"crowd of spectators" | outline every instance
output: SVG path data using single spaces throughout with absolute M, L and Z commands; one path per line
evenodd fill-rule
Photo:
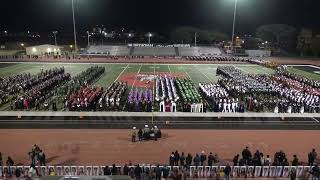
M 301 166 L 302 164 L 297 155 L 293 155 L 292 161 L 288 160 L 285 152 L 281 151 L 276 152 L 272 158 L 268 155 L 265 156 L 261 151 L 257 150 L 253 153 L 247 146 L 242 152 L 241 155 L 237 154 L 233 159 L 233 164 L 227 163 L 222 166 L 218 155 L 211 152 L 207 154 L 202 150 L 201 153 L 193 155 L 189 153 L 180 152 L 176 151 L 171 153 L 168 160 L 169 166 L 165 165 L 157 165 L 153 166 L 144 164 L 140 166 L 139 164 L 132 165 L 131 161 L 123 166 L 116 166 L 114 163 L 112 166 L 87 166 L 85 169 L 83 165 L 78 167 L 72 166 L 68 166 L 63 169 L 61 165 L 56 167 L 50 166 L 46 167 L 46 157 L 44 153 L 38 145 L 34 145 L 28 154 L 30 158 L 31 163 L 30 167 L 19 168 L 11 157 L 7 157 L 6 163 L 3 163 L 2 155 L 0 152 L 0 158 L 1 174 L 2 177 L 20 177 L 33 178 L 41 176 L 53 176 L 62 175 L 66 176 L 71 175 L 77 175 L 81 176 L 86 175 L 92 176 L 94 175 L 99 176 L 103 175 L 107 176 L 122 175 L 127 175 L 135 179 L 183 179 L 209 176 L 215 179 L 229 179 L 232 174 L 235 173 L 232 167 L 249 167 L 247 174 L 243 177 L 249 177 L 248 173 L 252 173 L 253 178 L 254 171 L 249 171 L 250 167 L 260 167 L 271 166 L 276 167 Z M 314 148 L 309 154 L 308 152 L 308 166 L 310 167 L 309 172 L 314 178 L 319 178 L 320 170 L 317 164 L 317 153 Z M 295 179 L 296 177 L 294 172 L 289 174 L 291 179 Z M 224 167 L 219 169 L 210 169 L 210 167 L 216 167 L 214 166 Z M 263 172 L 259 170 L 260 174 L 254 174 L 257 176 L 261 176 Z M 207 167 L 212 172 L 205 172 Z

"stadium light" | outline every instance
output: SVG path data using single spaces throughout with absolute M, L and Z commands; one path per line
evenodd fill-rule
M 151 37 L 153 36 L 152 33 L 149 32 L 148 35 L 148 43 L 151 44 Z
M 91 36 L 89 31 L 87 31 L 88 44 L 88 48 L 90 45 L 90 36 Z
M 231 52 L 233 52 L 234 46 L 234 42 L 235 28 L 236 16 L 237 10 L 237 6 L 238 0 L 235 0 L 234 11 L 233 23 L 232 36 L 231 48 Z
M 75 14 L 74 4 L 74 0 L 72 0 L 72 7 L 73 21 L 74 36 L 74 41 L 75 51 L 77 51 L 77 40 L 76 29 Z
M 56 37 L 58 33 L 58 31 L 54 31 L 51 33 L 53 33 L 55 40 L 55 46 L 57 46 L 57 38 Z
M 24 43 L 19 44 L 23 47 L 24 47 Z

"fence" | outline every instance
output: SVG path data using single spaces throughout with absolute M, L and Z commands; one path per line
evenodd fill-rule
M 288 178 L 294 172 L 297 178 L 307 178 L 311 177 L 312 166 L 231 166 L 230 178 L 256 178 L 260 177 L 265 178 Z M 39 176 L 47 176 L 53 171 L 56 176 L 103 176 L 104 174 L 105 166 L 36 166 Z M 173 170 L 177 169 L 184 173 L 187 177 L 192 178 L 211 178 L 220 177 L 224 175 L 223 173 L 226 166 L 192 166 L 188 167 L 174 166 L 158 166 L 162 169 L 162 173 L 166 172 L 170 174 Z M 10 175 L 14 175 L 17 168 L 19 168 L 22 175 L 27 177 L 29 170 L 30 166 L 0 166 L 0 177 L 6 177 Z M 134 176 L 134 170 L 135 166 L 128 166 L 129 170 L 129 174 L 123 174 L 123 166 L 116 166 L 118 170 L 118 175 L 127 175 Z M 145 166 L 141 166 L 143 173 L 148 172 L 152 172 L 155 170 L 156 166 L 143 165 Z M 109 168 L 113 168 L 110 165 Z

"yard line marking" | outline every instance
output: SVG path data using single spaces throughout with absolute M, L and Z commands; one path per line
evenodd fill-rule
M 118 81 L 118 80 L 126 69 L 130 66 L 129 65 L 128 63 L 127 65 L 121 72 L 118 76 L 114 81 L 114 82 Z
M 137 73 L 134 81 L 132 85 L 132 89 L 134 87 L 135 83 L 140 72 L 142 67 L 142 65 L 140 65 L 140 67 Z
M 171 77 L 172 76 L 172 72 L 169 64 L 168 67 Z
M 197 67 L 196 68 L 202 75 L 206 77 L 209 81 L 210 82 L 212 83 L 213 81 L 205 74 Z
M 189 74 L 185 69 L 184 67 L 182 68 L 183 70 L 189 78 L 191 80 L 192 80 L 191 76 Z

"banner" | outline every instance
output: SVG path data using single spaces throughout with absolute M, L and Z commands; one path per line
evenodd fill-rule
M 256 166 L 255 168 L 254 177 L 261 177 L 262 171 L 262 167 L 260 166 Z
M 285 166 L 283 170 L 282 177 L 287 178 L 288 178 L 290 174 L 290 169 L 291 171 L 290 166 Z
M 249 178 L 253 178 L 254 176 L 254 166 L 248 166 L 247 171 L 247 177 Z
M 85 175 L 88 176 L 92 176 L 92 166 L 86 166 L 86 170 Z
M 262 177 L 268 177 L 269 175 L 269 171 L 270 167 L 268 166 L 263 166 L 262 171 Z
M 311 176 L 312 166 L 232 166 L 231 169 L 231 174 L 230 174 L 232 178 L 253 178 L 257 177 L 272 178 L 289 178 L 292 173 L 296 173 L 295 174 L 297 178 L 310 178 Z M 57 176 L 99 176 L 104 175 L 105 166 L 36 166 L 39 176 L 46 176 L 51 174 L 55 174 Z M 185 171 L 190 178 L 223 178 L 225 166 L 191 166 Z M 7 177 L 11 175 L 9 174 L 15 175 L 16 169 L 20 169 L 22 176 L 28 176 L 30 166 L 0 166 L 0 177 Z M 142 166 L 141 167 L 145 173 L 149 174 L 153 172 L 156 166 L 151 166 Z M 177 169 L 184 170 L 184 167 L 176 166 L 165 166 L 171 171 Z M 135 166 L 129 166 L 129 175 L 134 177 L 134 170 Z M 116 166 L 118 171 L 121 172 L 123 170 L 121 166 Z M 161 165 L 160 168 L 164 168 Z
M 79 176 L 83 176 L 86 175 L 84 166 L 78 166 L 78 170 L 77 171 Z
M 93 174 L 93 176 L 97 176 L 102 175 L 100 171 L 100 170 L 99 166 L 93 166 L 92 176 Z
M 66 176 L 71 176 L 71 170 L 70 166 L 64 166 L 63 169 L 63 175 Z

